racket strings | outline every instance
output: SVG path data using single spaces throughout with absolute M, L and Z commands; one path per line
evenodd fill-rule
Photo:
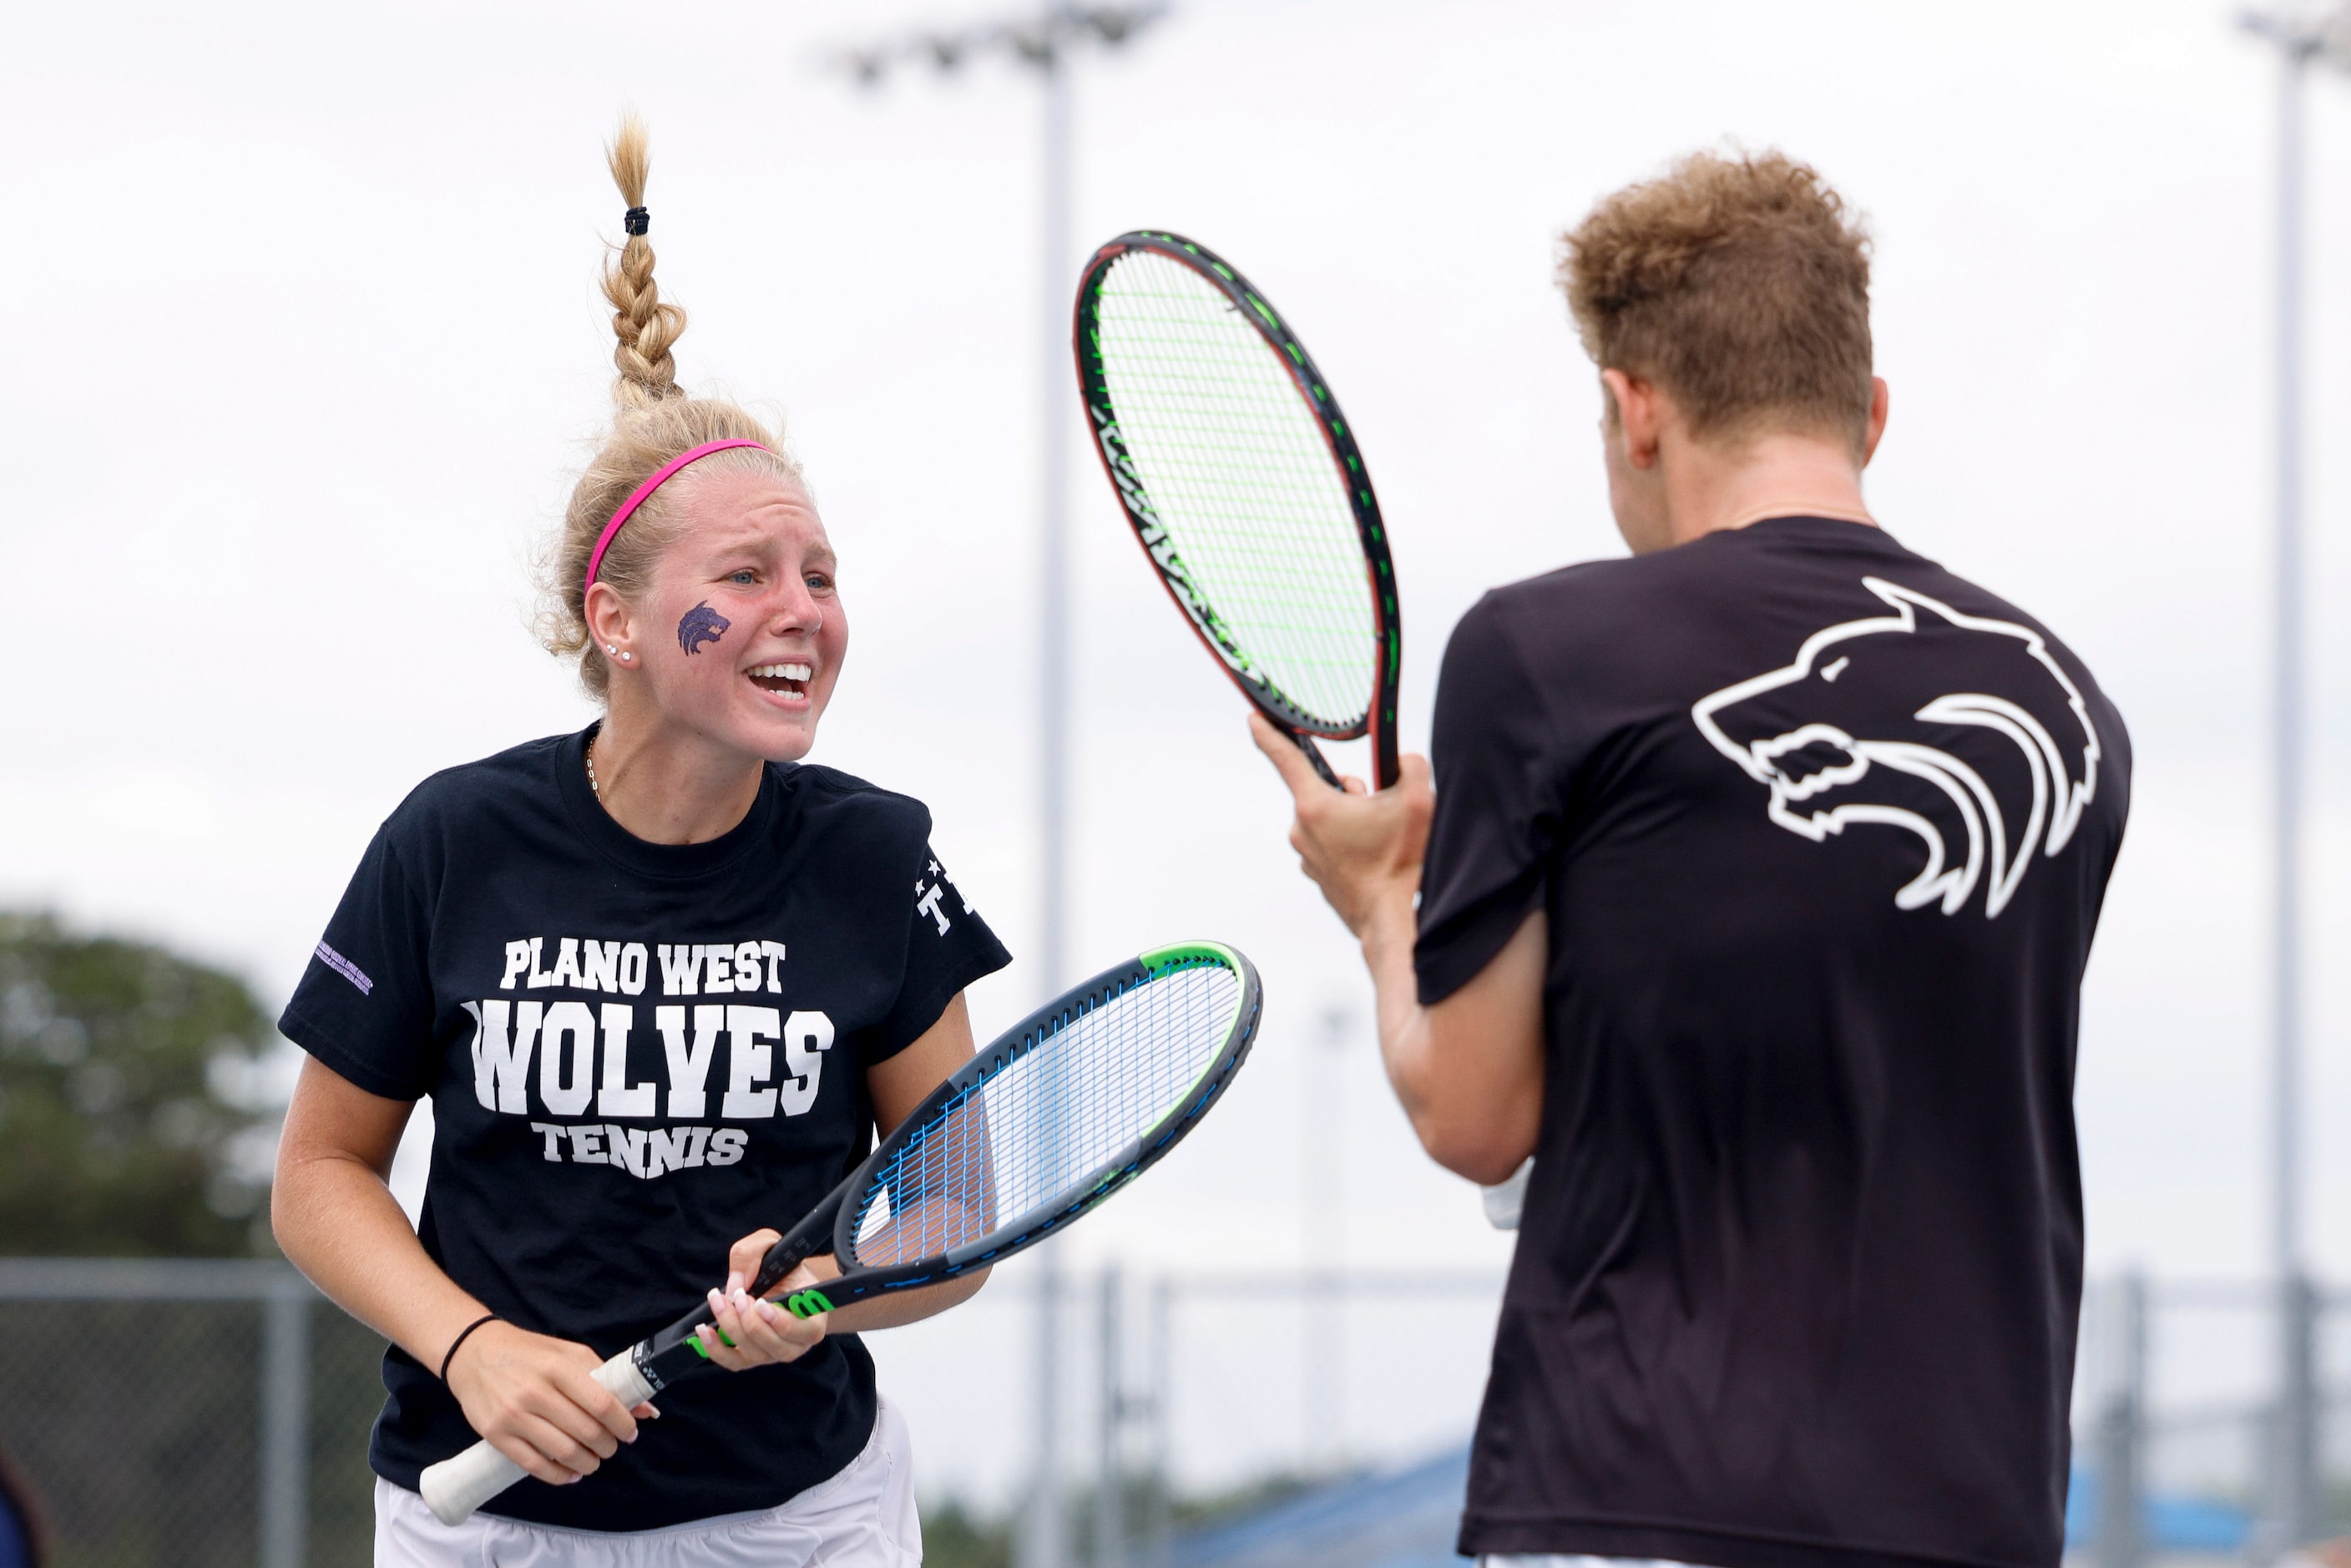
M 1005 1068 L 954 1095 L 885 1165 L 862 1197 L 852 1232 L 856 1265 L 880 1268 L 935 1256 L 983 1240 L 1050 1204 L 1078 1199 L 1080 1183 L 1101 1178 L 1123 1150 L 1167 1119 L 1217 1058 L 1236 1019 L 1241 990 L 1239 977 L 1227 966 L 1205 959 L 1156 974 L 1078 1015 Z
M 1259 648 L 1290 669 L 1354 675 L 1363 670 L 1372 625 L 1363 590 L 1363 559 L 1345 491 L 1320 429 L 1270 346 L 1217 293 L 1187 272 L 1152 256 L 1191 284 L 1187 292 L 1134 290 L 1129 300 L 1144 329 L 1104 331 L 1105 361 L 1114 354 L 1129 363 L 1131 373 L 1110 376 L 1123 435 L 1186 559 L 1220 611 L 1270 636 Z M 1299 695 L 1321 696 L 1323 716 L 1343 717 L 1367 695 L 1349 679 L 1334 690 L 1299 681 Z
M 1347 486 L 1319 420 L 1301 393 L 1283 357 L 1218 289 L 1185 265 L 1155 252 L 1134 251 L 1113 260 L 1098 286 L 1096 319 L 1103 377 L 1121 437 L 1144 488 L 1195 584 L 1240 650 L 1243 668 L 1271 685 L 1302 712 L 1336 728 L 1359 728 L 1367 716 L 1378 678 L 1379 640 L 1363 549 Z

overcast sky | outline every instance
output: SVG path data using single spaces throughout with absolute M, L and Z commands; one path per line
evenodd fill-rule
M 428 772 L 586 721 L 592 710 L 528 633 L 532 559 L 604 414 L 611 341 L 592 281 L 621 216 L 599 150 L 623 104 L 648 117 L 660 284 L 693 314 L 678 354 L 685 379 L 781 413 L 841 552 L 853 649 L 815 758 L 925 799 L 958 883 L 1020 953 L 1034 931 L 1039 107 L 1033 79 L 998 61 L 862 92 L 819 68 L 827 47 L 980 13 L 951 4 L 360 3 L 339 6 L 77 4 L 13 16 L 0 79 L 8 173 L 0 583 L 14 681 L 0 716 L 0 900 L 166 941 L 235 967 L 282 1000 L 375 824 Z M 1195 235 L 1242 265 L 1291 318 L 1346 402 L 1383 497 L 1405 596 L 1405 744 L 1424 744 L 1434 667 L 1452 622 L 1487 585 L 1617 552 L 1593 433 L 1596 394 L 1550 278 L 1554 235 L 1604 193 L 1725 137 L 1810 159 L 1872 220 L 1878 353 L 1894 407 L 1868 496 L 1896 537 L 2043 618 L 2089 663 L 2128 720 L 2137 754 L 2134 820 L 2089 977 L 2079 1084 L 2092 1267 L 2245 1275 L 2265 1264 L 2273 63 L 2217 0 L 1554 4 L 1189 0 L 1130 51 L 1080 65 L 1077 248 L 1145 225 Z M 1270 1010 L 1259 1060 L 1184 1155 L 1072 1237 L 1076 1255 L 1144 1267 L 1296 1263 L 1308 1084 L 1340 1093 L 1347 1258 L 1494 1270 L 1507 1255 L 1466 1186 L 1423 1163 L 1378 1079 L 1353 950 L 1286 852 L 1283 798 L 1073 440 L 1079 714 L 1073 965 L 1085 970 L 1174 936 L 1226 936 L 1263 967 Z M 2310 1088 L 2313 1253 L 2339 1277 L 2351 1262 L 2351 1032 L 2346 707 L 2351 500 L 2336 440 L 2351 402 L 2351 83 L 2326 79 L 2312 98 Z M 984 1032 L 1040 999 L 1049 978 L 1020 964 L 976 992 Z M 1355 1020 L 1343 1049 L 1319 1046 L 1330 1009 Z

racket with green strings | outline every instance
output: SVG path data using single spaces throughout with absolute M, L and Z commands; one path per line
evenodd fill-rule
M 1397 779 L 1395 722 L 1401 635 L 1395 581 L 1377 499 L 1345 417 L 1311 357 L 1270 303 L 1230 265 L 1195 242 L 1171 234 L 1137 230 L 1102 245 L 1086 267 L 1076 298 L 1074 340 L 1080 389 L 1102 464 L 1132 528 L 1170 595 L 1204 644 L 1250 702 L 1301 746 L 1326 783 L 1339 783 L 1313 738 L 1370 738 L 1376 788 Z

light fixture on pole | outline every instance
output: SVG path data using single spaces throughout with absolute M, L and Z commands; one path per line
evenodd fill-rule
M 2318 1527 L 2319 1409 L 2316 1393 L 2314 1298 L 2303 1256 L 2302 1082 L 2302 898 L 2304 685 L 2303 366 L 2304 80 L 2313 63 L 2351 71 L 2351 3 L 2245 15 L 2241 25 L 2276 47 L 2279 57 L 2275 310 L 2275 687 L 2273 710 L 2273 1026 L 2272 1246 L 2279 1296 L 2280 1348 L 2278 1396 L 2272 1424 L 2271 1494 L 2263 1517 L 2263 1555 L 2273 1556 L 2314 1536 Z
M 1077 264 L 1071 234 L 1071 134 L 1068 57 L 1079 46 L 1118 48 L 1167 11 L 1156 3 L 1123 5 L 1055 5 L 1015 18 L 951 29 L 907 33 L 893 40 L 842 51 L 836 60 L 862 88 L 879 88 L 899 64 L 913 64 L 946 74 L 983 55 L 996 55 L 1034 70 L 1043 89 L 1041 226 L 1040 262 L 1040 412 L 1039 783 L 1040 917 L 1031 988 L 1043 998 L 1066 985 L 1069 799 L 1070 629 L 1067 504 L 1068 433 L 1071 419 L 1069 323 Z M 1063 1288 L 1057 1245 L 1037 1248 L 1036 1469 L 1019 1543 L 1019 1568 L 1067 1568 L 1070 1558 L 1061 1490 L 1060 1354 Z

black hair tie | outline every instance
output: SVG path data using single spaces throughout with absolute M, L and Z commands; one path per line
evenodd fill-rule
M 446 1351 L 439 1371 L 439 1377 L 445 1385 L 449 1369 L 458 1348 L 479 1328 L 497 1320 L 496 1313 L 486 1313 L 467 1325 L 455 1338 Z
M 649 209 L 641 206 L 628 208 L 624 215 L 624 228 L 626 233 L 632 235 L 643 235 L 649 231 Z

